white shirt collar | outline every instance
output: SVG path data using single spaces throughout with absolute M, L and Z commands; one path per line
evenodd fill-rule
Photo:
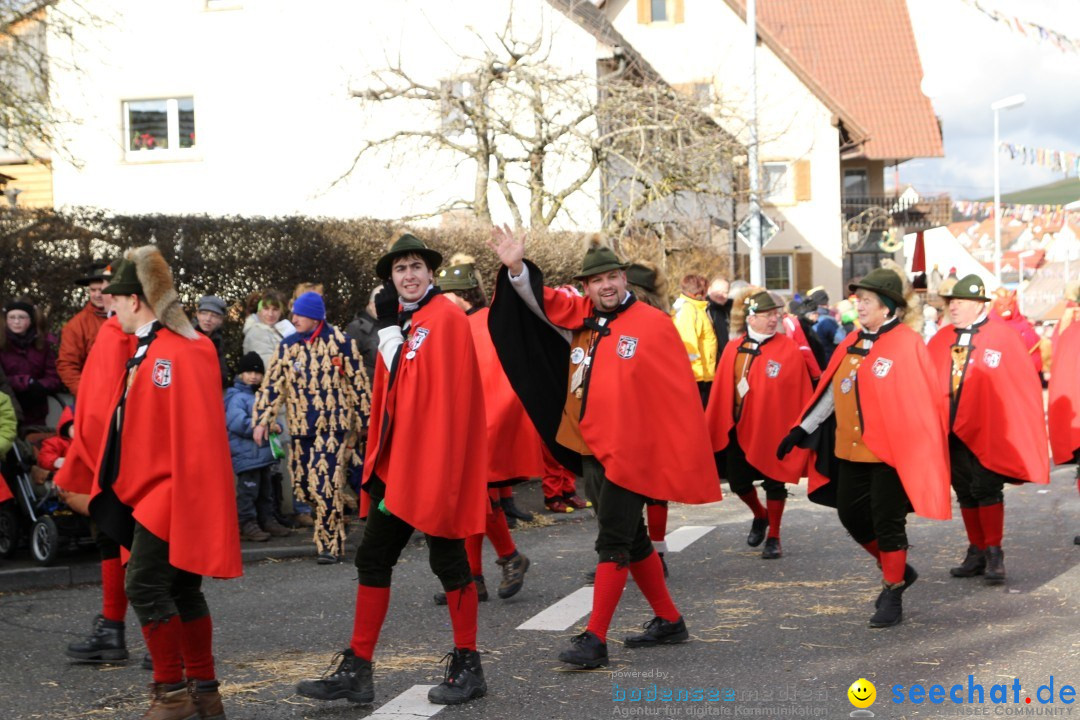
M 752 340 L 756 342 L 761 343 L 775 335 L 775 333 L 767 335 L 757 333 L 748 326 L 747 327 L 747 331 L 748 337 Z
M 143 337 L 147 336 L 150 332 L 153 325 L 156 321 L 156 319 L 145 324 L 136 330 L 134 334 L 138 337 Z

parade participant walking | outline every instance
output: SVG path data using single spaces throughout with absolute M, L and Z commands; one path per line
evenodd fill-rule
M 351 338 L 326 322 L 325 306 L 321 294 L 308 291 L 294 301 L 291 320 L 298 330 L 278 345 L 255 401 L 255 425 L 253 440 L 262 446 L 284 405 L 291 444 L 289 455 L 292 480 L 297 497 L 312 506 L 315 512 L 314 535 L 318 564 L 330 565 L 340 562 L 344 550 L 345 532 L 343 492 L 346 474 L 354 458 L 369 410 L 369 385 L 360 354 Z
M 77 285 L 87 287 L 87 301 L 84 307 L 65 324 L 62 330 L 56 365 L 57 372 L 62 382 L 73 395 L 78 395 L 82 371 L 98 333 L 108 316 L 102 291 L 108 279 L 108 262 L 93 262 L 84 275 L 76 281 Z
M 782 460 L 775 458 L 775 450 L 813 393 L 808 371 L 798 347 L 791 339 L 777 331 L 783 309 L 766 290 L 752 289 L 741 302 L 747 312 L 747 329 L 743 335 L 728 342 L 723 351 L 706 413 L 720 476 L 728 480 L 730 488 L 754 514 L 746 544 L 756 547 L 765 542 L 761 558 L 776 559 L 781 557 L 780 526 L 788 492 L 785 483 L 798 483 L 805 470 L 808 455 L 802 450 L 795 450 Z M 761 505 L 754 483 L 760 479 L 766 495 L 766 506 Z
M 389 605 L 392 570 L 415 529 L 426 534 L 430 564 L 446 592 L 454 639 L 443 682 L 429 691 L 427 699 L 436 704 L 460 704 L 485 695 L 487 688 L 477 648 L 477 594 L 465 548 L 465 539 L 483 532 L 488 505 L 486 489 L 489 472 L 481 378 L 467 317 L 434 286 L 434 274 L 443 257 L 407 232 L 395 240 L 376 265 L 376 274 L 386 282 L 374 301 L 380 341 L 372 405 L 372 418 L 364 467 L 367 520 L 355 560 L 359 577 L 352 638 L 337 667 L 321 679 L 301 681 L 296 688 L 300 695 L 321 700 L 345 699 L 362 705 L 374 701 L 373 654 Z
M 1060 464 L 1077 463 L 1078 490 L 1080 490 L 1080 323 L 1073 323 L 1059 335 L 1055 343 L 1049 387 L 1048 422 L 1050 443 L 1054 462 Z M 1080 545 L 1080 534 L 1074 538 L 1074 543 Z
M 902 595 L 918 577 L 907 561 L 906 515 L 910 504 L 919 516 L 945 520 L 951 517 L 945 413 L 946 397 L 932 371 L 930 359 L 920 336 L 901 322 L 897 312 L 906 307 L 900 277 L 890 269 L 875 269 L 848 289 L 856 294 L 861 332 L 850 334 L 838 347 L 800 421 L 781 443 L 776 456 L 782 459 L 797 446 L 811 449 L 809 499 L 836 507 L 841 522 L 854 539 L 879 562 L 883 576 L 883 591 L 879 594 L 869 627 L 879 628 L 895 625 L 902 620 Z
M 720 500 L 721 494 L 698 393 L 679 334 L 666 314 L 637 301 L 627 289 L 626 265 L 595 237 L 586 253 L 577 279 L 585 282 L 586 298 L 575 298 L 543 286 L 542 270 L 524 259 L 525 241 L 505 228 L 495 230 L 493 246 L 503 264 L 489 319 L 492 337 L 507 376 L 548 447 L 560 462 L 599 486 L 597 551 L 598 555 L 592 611 L 586 631 L 574 637 L 558 659 L 584 668 L 608 665 L 607 631 L 630 573 L 656 614 L 642 633 L 623 640 L 632 648 L 684 642 L 689 638 L 685 621 L 669 595 L 661 563 L 650 542 L 642 513 L 647 498 L 697 504 Z
M 961 565 L 950 570 L 953 577 L 970 577 L 984 574 L 988 585 L 1005 582 L 1004 554 L 1001 547 L 1004 528 L 1004 484 L 1022 482 L 1049 483 L 1049 466 L 1041 384 L 1018 333 L 988 314 L 986 303 L 990 302 L 981 279 L 973 274 L 961 278 L 944 297 L 951 324 L 941 329 L 927 345 L 937 377 L 950 398 L 945 417 L 950 433 L 948 438 L 952 480 L 970 544 Z
M 220 389 L 205 382 L 217 372 L 217 356 L 211 341 L 198 337 L 179 305 L 170 267 L 152 244 L 130 251 L 103 292 L 112 295 L 121 330 L 137 338 L 137 346 L 114 393 L 113 409 L 89 507 L 98 528 L 130 551 L 125 588 L 151 654 L 154 676 L 148 720 L 189 720 L 194 717 L 224 719 L 214 664 L 211 615 L 201 588 L 203 576 L 230 578 L 242 573 L 231 466 Z
M 63 464 L 53 480 L 60 492 L 60 499 L 72 509 L 83 514 L 89 514 L 88 505 L 102 446 L 113 409 L 113 397 L 122 377 L 126 374 L 125 364 L 135 351 L 134 337 L 124 332 L 112 311 L 113 295 L 101 293 L 102 307 L 110 316 L 98 331 L 80 374 L 82 389 L 75 406 L 74 421 L 75 434 Z M 93 535 L 101 561 L 102 608 L 95 618 L 90 635 L 86 639 L 69 644 L 66 651 L 67 657 L 86 662 L 123 662 L 129 657 L 125 637 L 125 620 L 128 602 L 124 588 L 125 569 L 121 562 L 120 544 L 94 525 Z M 103 288 L 112 274 L 112 269 L 121 261 L 117 261 L 102 270 Z
M 485 533 L 467 538 L 466 547 L 479 599 L 487 600 L 487 590 L 482 571 L 482 544 L 485 536 L 490 540 L 498 556 L 497 563 L 502 569 L 502 580 L 498 589 L 499 598 L 505 599 L 518 594 L 531 561 L 519 551 L 510 534 L 506 514 L 500 500 L 499 489 L 541 475 L 544 469 L 539 436 L 507 379 L 496 354 L 489 334 L 487 298 L 474 264 L 474 258 L 459 254 L 451 258 L 450 265 L 438 272 L 438 285 L 448 299 L 465 311 L 468 318 L 483 385 L 489 463 L 488 490 L 492 510 L 487 515 Z M 438 593 L 436 599 L 437 604 L 446 604 L 446 593 Z

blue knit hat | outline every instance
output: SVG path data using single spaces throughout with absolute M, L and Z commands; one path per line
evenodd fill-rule
M 326 313 L 323 298 L 319 293 L 310 291 L 301 295 L 294 301 L 292 309 L 293 314 L 298 315 L 320 321 L 325 320 Z

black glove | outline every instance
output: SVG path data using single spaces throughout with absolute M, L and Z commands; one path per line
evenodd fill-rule
M 781 442 L 776 453 L 776 457 L 781 460 L 803 441 L 808 437 L 808 433 L 800 426 L 796 426 Z
M 376 314 L 376 329 L 383 329 L 396 324 L 398 315 L 399 295 L 392 281 L 386 280 L 373 298 Z

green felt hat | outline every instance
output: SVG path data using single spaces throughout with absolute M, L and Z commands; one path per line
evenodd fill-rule
M 883 297 L 891 300 L 899 307 L 906 307 L 906 301 L 903 295 L 903 287 L 900 277 L 894 271 L 884 268 L 876 268 L 863 277 L 861 281 L 849 284 L 849 292 L 854 293 L 856 289 L 864 289 L 874 292 Z
M 385 280 L 390 279 L 393 260 L 401 255 L 415 254 L 425 259 L 430 268 L 434 271 L 442 262 L 442 254 L 428 247 L 420 239 L 409 233 L 404 233 L 395 240 L 388 250 L 378 261 L 376 265 L 376 273 L 379 278 Z
M 113 271 L 109 283 L 101 292 L 113 295 L 144 295 L 144 291 L 137 274 L 137 269 L 134 263 L 124 259 L 112 265 Z
M 626 267 L 627 280 L 631 284 L 640 287 L 650 292 L 656 292 L 657 274 L 656 270 L 637 263 L 632 263 Z
M 478 287 L 478 282 L 474 265 L 470 263 L 462 263 L 441 269 L 436 276 L 436 283 L 443 290 L 451 291 L 456 290 L 466 290 Z
M 764 313 L 782 307 L 773 297 L 768 291 L 760 291 L 746 298 L 744 302 L 746 305 L 750 314 Z
M 986 294 L 985 285 L 982 279 L 976 274 L 969 274 L 960 279 L 949 289 L 944 292 L 941 297 L 947 299 L 965 299 L 989 302 L 990 298 Z
M 584 257 L 580 273 L 574 277 L 578 280 L 583 280 L 591 276 L 614 270 L 624 270 L 628 268 L 628 264 L 621 262 L 613 249 L 602 243 L 599 237 L 593 236 Z

